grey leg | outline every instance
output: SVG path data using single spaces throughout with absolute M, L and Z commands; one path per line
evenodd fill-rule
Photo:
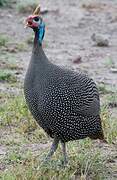
M 52 156 L 57 149 L 59 143 L 59 139 L 56 137 L 55 136 L 53 143 L 52 142 L 51 148 L 46 158 L 45 159 L 46 162 L 50 160 Z
M 67 153 L 66 150 L 66 146 L 65 142 L 61 142 L 63 154 L 64 162 L 63 161 L 64 165 L 68 163 Z

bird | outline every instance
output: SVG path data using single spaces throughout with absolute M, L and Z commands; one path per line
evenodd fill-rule
M 45 158 L 46 162 L 50 160 L 52 156 L 56 151 L 59 143 L 61 144 L 63 156 L 63 162 L 66 164 L 68 160 L 66 148 L 66 143 L 70 141 L 82 139 L 87 138 L 104 140 L 104 136 L 100 114 L 100 101 L 98 89 L 96 83 L 88 75 L 81 72 L 76 72 L 72 70 L 64 68 L 50 62 L 45 53 L 42 45 L 45 32 L 45 24 L 40 14 L 40 6 L 37 6 L 33 14 L 26 18 L 26 27 L 32 28 L 35 34 L 31 59 L 25 76 L 24 85 L 24 93 L 27 105 L 33 117 L 39 125 L 53 140 L 50 150 Z

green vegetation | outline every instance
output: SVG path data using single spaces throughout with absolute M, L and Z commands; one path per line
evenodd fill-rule
M 26 51 L 27 49 L 27 47 L 25 43 L 17 43 L 15 46 L 16 51 Z
M 60 154 L 56 154 L 56 156 L 51 163 L 38 167 L 39 163 L 40 163 L 36 157 L 32 159 L 32 158 L 29 154 L 29 157 L 27 157 L 27 161 L 25 158 L 25 163 L 23 163 L 22 161 L 24 160 L 19 156 L 16 156 L 14 153 L 10 159 L 17 161 L 15 162 L 22 162 L 20 166 L 20 163 L 17 163 L 17 166 L 9 171 L 2 173 L 2 178 L 3 176 L 6 180 L 8 176 L 9 177 L 12 179 L 24 179 L 24 178 L 28 180 L 28 179 L 32 179 L 36 180 L 40 178 L 40 179 L 44 180 L 45 179 L 61 179 L 59 180 L 66 179 L 81 179 L 85 180 L 86 178 L 90 178 L 100 179 L 104 178 L 104 175 L 108 172 L 105 172 L 105 162 L 104 158 L 101 157 L 100 152 L 94 152 L 91 156 L 91 154 L 89 151 L 84 153 L 82 148 L 85 148 L 81 146 L 80 147 L 80 153 L 78 154 L 75 148 L 75 150 L 71 149 L 73 148 L 69 149 L 74 151 L 74 155 L 72 154 L 71 158 L 70 156 L 70 161 L 69 165 L 65 168 L 61 167 L 60 164 L 59 160 L 55 160 L 58 158 L 59 158 Z M 28 159 L 28 164 L 27 162 Z M 98 172 L 97 170 L 98 167 Z M 20 157 L 20 161 L 19 159 Z
M 112 58 L 111 57 L 106 59 L 105 60 L 105 66 L 108 66 L 106 67 L 111 68 L 115 66 L 115 64 Z
M 27 44 L 33 44 L 34 38 L 35 37 L 31 36 L 26 40 Z
M 105 135 L 106 138 L 109 143 L 111 143 L 116 140 L 117 134 L 117 129 L 116 131 L 117 126 L 117 122 L 116 119 L 112 118 L 109 112 L 108 106 L 106 105 L 107 106 L 103 106 L 102 109 L 102 123 Z
M 21 69 L 22 68 L 19 68 L 16 62 L 16 58 L 11 53 L 7 52 L 5 52 L 1 50 L 0 52 L 1 54 L 0 62 L 1 60 L 0 67 L 0 82 L 4 82 L 2 83 L 6 82 L 11 84 L 14 83 L 16 83 L 17 82 L 17 78 L 15 74 L 17 71 Z
M 27 0 L 23 1 L 25 0 L 20 0 L 17 5 L 17 8 L 20 13 L 32 13 L 32 11 L 36 8 L 39 3 L 39 1 L 38 0 L 32 1 L 34 0 Z
M 8 41 L 8 37 L 2 34 L 0 34 L 0 48 L 2 46 L 6 46 L 6 45 Z
M 108 105 L 111 109 L 112 108 L 116 108 L 117 106 L 117 93 L 113 93 L 112 95 L 108 97 L 108 102 L 109 100 Z
M 8 53 L 8 52 L 12 54 L 13 53 L 19 52 L 20 51 L 24 51 L 25 50 L 26 52 L 27 47 L 26 43 L 21 42 L 23 43 L 17 43 L 13 41 L 15 40 L 11 39 L 9 38 L 11 37 L 8 37 L 4 34 L 0 34 L 0 47 L 5 47 L 1 50 L 3 51 L 7 53 Z
M 37 180 L 38 178 L 47 177 L 50 179 L 66 179 L 70 178 L 74 179 L 76 178 L 80 178 L 85 180 L 86 178 L 103 180 L 112 173 L 112 169 L 108 169 L 107 162 L 108 158 L 112 158 L 111 156 L 107 157 L 103 153 L 100 148 L 94 146 L 89 138 L 82 140 L 68 143 L 69 164 L 63 169 L 62 162 L 62 155 L 60 146 L 55 155 L 49 163 L 45 165 L 41 165 L 43 159 L 44 159 L 45 155 L 49 149 L 47 149 L 44 151 L 41 149 L 36 155 L 34 152 L 28 151 L 21 151 L 22 147 L 28 143 L 44 143 L 48 142 L 48 138 L 44 132 L 37 124 L 33 119 L 27 107 L 23 96 L 9 96 L 7 93 L 4 97 L 4 101 L 0 108 L 0 118 L 1 116 L 0 127 L 1 129 L 6 128 L 8 134 L 0 138 L 0 144 L 6 144 L 10 149 L 6 157 L 2 158 L 2 163 L 4 158 L 4 163 L 8 170 L 0 173 L 0 178 L 5 180 L 10 179 L 21 179 L 25 178 L 26 180 L 31 179 Z M 117 124 L 116 119 L 112 119 L 107 106 L 103 106 L 101 115 L 102 117 L 102 122 L 106 138 L 109 143 L 113 143 L 115 140 L 117 135 L 116 128 Z M 115 168 L 113 164 L 113 168 Z
M 0 47 L 1 45 L 0 53 L 1 57 L 0 55 L 0 82 L 4 83 L 5 82 L 9 83 L 9 85 L 12 85 L 16 83 L 17 81 L 17 75 L 20 74 L 21 74 L 22 70 L 21 66 L 18 65 L 17 61 L 17 57 L 16 53 L 19 52 L 26 50 L 26 43 L 13 43 L 12 39 L 8 38 L 6 35 L 2 34 L 0 36 Z
M 8 2 L 8 0 L 0 0 L 0 6 L 5 6 Z
M 108 88 L 106 84 L 102 83 L 101 82 L 98 86 L 98 87 L 100 94 L 104 94 L 102 95 L 107 94 L 111 92 Z
M 117 93 L 117 89 L 114 84 L 113 87 L 111 84 L 111 86 L 108 84 L 101 82 L 103 83 L 99 83 L 98 86 L 98 88 L 100 95 L 111 95 L 113 97 L 114 93 L 115 95 Z M 113 94 L 113 95 L 112 95 L 112 94 Z
M 12 7 L 12 3 L 16 3 L 17 0 L 0 0 L 0 7 L 4 7 L 9 6 L 7 7 Z
M 41 140 L 43 142 L 47 140 L 47 138 L 43 130 L 42 132 L 42 129 L 39 129 L 37 124 L 36 121 L 33 120 L 31 115 L 29 111 L 23 98 L 23 95 L 21 98 L 20 96 L 16 97 L 10 97 L 7 95 L 6 94 L 6 99 L 9 99 L 3 104 L 2 105 L 0 109 L 0 116 L 2 117 L 1 126 L 11 126 L 16 127 L 17 131 L 22 134 L 28 133 L 32 132 L 33 140 L 36 138 Z
M 17 82 L 17 79 L 15 75 L 9 71 L 7 70 L 0 70 L 0 82 L 3 81 L 1 82 L 7 81 L 5 82 L 13 83 Z

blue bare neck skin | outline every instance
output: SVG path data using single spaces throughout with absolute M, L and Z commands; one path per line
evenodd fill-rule
M 41 19 L 41 22 L 38 28 L 33 29 L 35 33 L 34 43 L 32 52 L 32 56 L 31 60 L 32 58 L 32 63 L 35 63 L 32 65 L 36 64 L 36 67 L 34 67 L 39 69 L 39 66 L 41 69 L 42 65 L 45 65 L 43 64 L 48 63 L 48 60 L 43 50 L 42 46 L 42 42 L 44 37 L 45 31 L 45 25 L 43 21 Z
M 35 46 L 39 45 L 40 47 L 42 45 L 43 37 L 44 39 L 45 29 L 45 25 L 43 21 L 42 20 L 38 28 L 34 29 L 35 34 L 34 45 Z

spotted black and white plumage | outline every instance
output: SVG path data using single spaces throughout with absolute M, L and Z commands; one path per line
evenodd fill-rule
M 38 47 L 42 54 L 46 59 L 44 60 L 40 60 L 40 54 L 33 54 L 30 66 L 26 76 L 25 83 L 25 94 L 28 105 L 31 112 L 34 117 L 42 128 L 52 137 L 57 136 L 63 141 L 67 142 L 65 141 L 80 139 L 87 137 L 96 136 L 98 139 L 98 135 L 100 136 L 102 132 L 101 123 L 99 114 L 100 110 L 100 104 L 98 91 L 95 82 L 86 75 L 79 72 L 74 72 L 69 70 L 63 69 L 55 65 L 50 63 L 47 59 L 41 47 L 39 47 L 38 45 L 36 49 L 37 51 Z
M 104 139 L 103 134 L 100 117 L 100 103 L 98 90 L 94 81 L 84 74 L 80 72 L 74 72 L 60 67 L 50 63 L 43 50 L 41 44 L 40 46 L 36 40 L 34 46 L 31 60 L 26 76 L 24 86 L 24 90 L 27 103 L 30 110 L 33 116 L 38 123 L 45 131 L 48 135 L 59 140 L 64 143 L 71 140 L 75 140 L 82 139 L 88 137 L 95 139 L 99 138 L 100 139 Z M 54 146 L 55 149 L 58 148 Z

